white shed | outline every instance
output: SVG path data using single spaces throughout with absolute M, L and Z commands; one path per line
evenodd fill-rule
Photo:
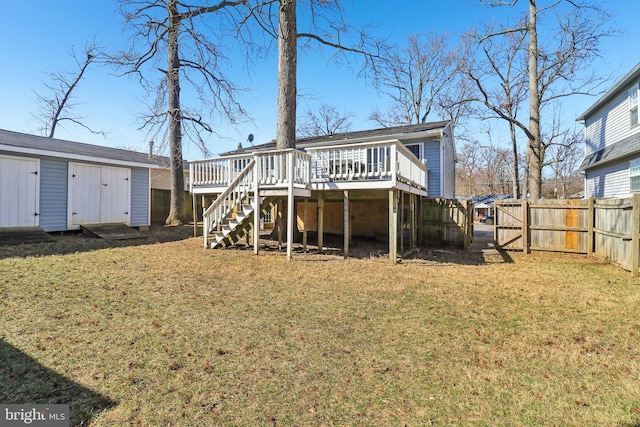
M 134 227 L 148 226 L 150 222 L 150 171 L 160 167 L 156 160 L 143 153 L 0 130 L 0 227 L 23 227 L 38 226 L 49 232 L 79 229 L 81 224 L 122 223 Z

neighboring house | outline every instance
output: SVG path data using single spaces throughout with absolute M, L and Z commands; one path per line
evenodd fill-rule
M 474 220 L 479 220 L 485 217 L 491 216 L 495 216 L 495 211 L 494 207 L 496 201 L 510 199 L 514 197 L 511 195 L 498 194 L 500 195 L 483 195 L 471 197 L 471 201 L 473 202 L 474 216 Z
M 38 226 L 48 232 L 80 229 L 80 225 L 103 223 L 123 223 L 133 227 L 146 227 L 150 225 L 150 209 L 151 171 L 160 168 L 156 160 L 143 153 L 37 136 L 0 129 L 0 227 L 25 227 Z
M 415 236 L 415 226 L 420 197 L 446 198 L 453 199 L 455 194 L 455 148 L 450 122 L 444 121 L 300 139 L 296 142 L 296 150 L 275 150 L 275 142 L 223 153 L 220 158 L 190 161 L 191 193 L 216 198 L 204 215 L 204 232 L 205 246 L 229 245 L 248 232 L 251 222 L 256 222 L 259 215 L 269 215 L 277 201 L 283 199 L 295 201 L 298 225 L 306 230 L 317 231 L 321 247 L 323 233 L 345 234 L 345 250 L 350 236 L 363 236 L 390 240 L 390 255 L 394 260 L 396 235 L 399 229 Z M 293 202 L 287 213 L 288 225 L 293 223 Z M 257 244 L 254 237 L 254 247 L 257 252 Z
M 640 190 L 640 126 L 638 108 L 640 89 L 640 64 L 638 64 L 577 119 L 585 123 L 585 157 L 579 169 L 585 173 L 584 197 L 628 197 Z

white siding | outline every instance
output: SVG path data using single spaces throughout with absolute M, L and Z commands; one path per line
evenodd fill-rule
M 590 170 L 586 172 L 585 187 L 585 197 L 608 197 L 623 198 L 631 196 L 628 163 L 626 160 L 625 162 L 610 164 L 604 167 Z
M 585 148 L 585 154 L 587 155 L 600 150 L 623 139 L 635 134 L 640 133 L 640 126 L 635 126 L 631 129 L 629 115 L 628 92 L 633 87 L 638 88 L 638 80 L 624 88 L 624 90 L 605 107 L 589 118 L 585 122 L 586 127 L 585 134 L 586 141 Z

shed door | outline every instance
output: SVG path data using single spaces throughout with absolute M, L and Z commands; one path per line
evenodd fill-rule
M 122 223 L 129 224 L 130 188 L 130 169 L 70 163 L 69 186 L 69 198 L 70 202 L 69 211 L 69 227 L 73 228 L 83 224 L 114 223 Z
M 39 226 L 39 159 L 22 158 L 3 156 L 0 160 L 0 227 L 22 227 Z

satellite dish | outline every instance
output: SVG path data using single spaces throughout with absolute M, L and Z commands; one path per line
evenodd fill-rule
M 253 134 L 249 134 L 247 139 L 249 143 L 253 146 L 254 135 Z

